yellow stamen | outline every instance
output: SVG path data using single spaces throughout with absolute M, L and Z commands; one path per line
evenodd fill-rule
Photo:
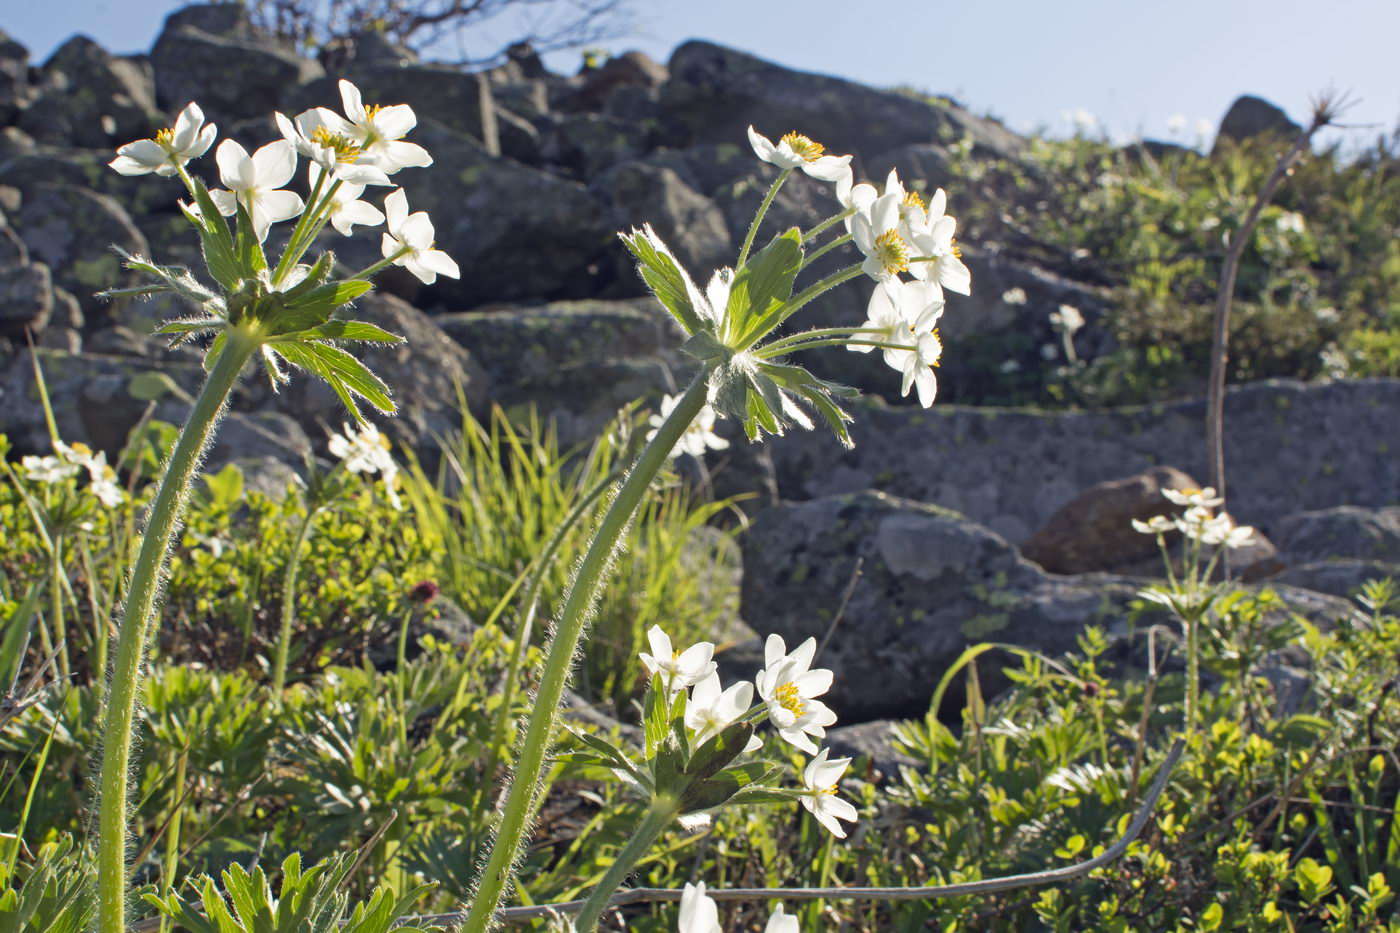
M 782 136 L 780 142 L 786 143 L 793 152 L 807 162 L 814 162 L 824 154 L 824 146 L 803 135 L 794 131 Z
M 935 368 L 940 367 L 942 344 L 940 333 L 937 327 L 932 330 L 932 335 L 938 343 L 939 349 L 939 357 L 934 360 L 930 365 Z
M 383 105 L 376 104 L 370 105 L 365 108 L 366 114 L 365 121 L 369 122 L 373 121 L 379 112 L 383 109 Z
M 790 681 L 778 687 L 774 692 L 774 696 L 781 707 L 787 710 L 797 717 L 802 716 L 805 711 L 800 692 L 796 685 Z
M 912 190 L 907 192 L 904 202 L 904 207 L 907 209 L 917 208 L 921 210 L 926 210 L 926 205 L 918 192 Z
M 838 786 L 834 784 L 826 788 L 821 789 L 817 792 L 822 795 L 836 795 L 838 792 Z
M 950 251 L 953 256 L 960 259 L 962 255 L 960 247 L 956 244 L 956 238 L 952 238 L 950 241 Z
M 163 128 L 156 133 L 154 140 L 157 144 L 168 150 L 172 149 L 175 132 L 173 128 Z
M 344 163 L 355 163 L 362 151 L 360 146 L 352 140 L 344 136 L 333 133 L 325 126 L 318 126 L 311 134 L 310 141 L 316 145 L 334 150 L 337 162 Z
M 874 254 L 886 273 L 892 274 L 908 270 L 909 254 L 909 247 L 897 230 L 891 229 L 876 238 Z

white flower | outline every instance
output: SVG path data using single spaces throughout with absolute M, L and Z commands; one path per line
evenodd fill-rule
M 850 763 L 850 758 L 828 760 L 829 749 L 822 749 L 805 768 L 802 777 L 804 788 L 801 798 L 802 805 L 808 809 L 821 824 L 839 838 L 844 838 L 847 833 L 837 820 L 852 822 L 857 820 L 857 812 L 853 805 L 837 796 L 838 782 Z
M 363 161 L 363 152 L 357 140 L 344 133 L 336 132 L 335 127 L 345 128 L 343 120 L 326 108 L 314 108 L 299 115 L 294 123 L 279 111 L 273 115 L 284 138 L 298 153 L 335 178 L 344 182 L 361 186 L 393 184 L 382 169 Z M 313 187 L 318 173 L 313 169 L 311 179 Z
M 714 645 L 709 642 L 700 642 L 682 651 L 673 651 L 669 636 L 658 626 L 654 625 L 647 633 L 651 653 L 642 652 L 639 656 L 649 676 L 660 675 L 669 692 L 673 694 L 693 685 L 712 674 L 716 669 L 716 663 L 712 660 Z
M 347 121 L 328 111 L 322 116 L 330 133 L 355 141 L 360 150 L 358 162 L 376 167 L 391 176 L 404 167 L 427 167 L 434 161 L 424 148 L 416 144 L 403 142 L 402 138 L 416 125 L 416 115 L 407 104 L 388 106 L 364 106 L 358 87 L 343 79 L 338 84 Z
M 328 218 L 331 225 L 344 236 L 352 235 L 354 225 L 375 226 L 382 224 L 386 218 L 381 211 L 365 201 L 358 200 L 365 190 L 365 185 L 343 182 L 333 192 L 328 194 L 329 201 Z M 317 170 L 315 166 L 309 166 L 310 182 L 314 186 Z
M 1058 311 L 1050 312 L 1049 319 L 1053 327 L 1057 330 L 1070 334 L 1074 333 L 1085 325 L 1085 320 L 1081 312 L 1073 306 L 1066 304 L 1060 304 Z
M 1019 287 L 1013 287 L 1003 292 L 1002 298 L 1003 302 L 1009 305 L 1024 305 L 1027 300 L 1027 295 L 1024 289 Z
M 406 196 L 402 189 L 396 189 L 385 198 L 385 208 L 387 232 L 382 238 L 382 255 L 397 265 L 401 265 L 425 284 L 433 284 L 439 274 L 454 278 L 460 278 L 459 266 L 444 252 L 433 248 L 435 230 L 426 212 L 420 211 L 409 214 Z
M 876 287 L 868 304 L 867 319 L 861 326 L 865 329 L 879 329 L 881 333 L 859 335 L 862 339 L 890 344 L 882 350 L 885 363 L 892 368 L 902 371 L 905 356 L 910 352 L 897 345 L 914 345 L 915 337 L 897 303 L 883 287 Z M 875 348 L 865 344 L 847 344 L 847 349 L 854 352 L 867 353 Z M 904 286 L 910 283 L 899 283 Z
M 693 686 L 688 698 L 684 716 L 686 727 L 695 733 L 694 743 L 697 747 L 742 717 L 752 705 L 753 685 L 747 682 L 741 682 L 721 691 L 721 682 L 717 672 L 712 671 Z M 753 751 L 762 745 L 760 740 L 753 736 L 744 751 Z
M 963 295 L 970 295 L 971 277 L 970 272 L 961 259 L 961 252 L 955 241 L 956 219 L 946 214 L 946 192 L 939 188 L 930 200 L 927 210 L 928 224 L 913 232 L 913 244 L 919 255 L 933 257 L 933 259 L 913 264 L 912 274 L 938 287 L 937 297 L 941 297 L 941 289 L 945 288 Z
M 1176 505 L 1209 509 L 1223 504 L 1224 499 L 1216 496 L 1216 490 L 1212 487 L 1205 487 L 1204 489 L 1192 488 L 1181 490 L 1166 488 L 1162 490 L 1163 496 Z
M 197 104 L 191 102 L 178 116 L 174 127 L 160 130 L 154 138 L 140 140 L 121 146 L 117 151 L 117 158 L 108 164 L 118 173 L 128 176 L 144 175 L 152 172 L 167 177 L 176 174 L 178 167 L 204 154 L 212 144 L 217 134 L 217 126 L 213 124 L 203 125 L 204 116 Z
M 1085 134 L 1094 130 L 1098 124 L 1098 118 L 1092 113 L 1083 108 L 1062 111 L 1062 117 L 1074 126 L 1076 134 Z
M 849 175 L 850 155 L 837 157 L 824 154 L 824 146 L 794 131 L 784 135 L 776 146 L 767 138 L 748 126 L 748 137 L 755 154 L 762 160 L 784 169 L 800 168 L 811 177 L 827 182 L 838 182 Z
M 125 491 L 114 481 L 110 479 L 100 479 L 91 481 L 89 489 L 102 505 L 108 508 L 115 508 L 125 502 Z
M 678 933 L 721 933 L 718 917 L 718 907 L 715 901 L 705 893 L 705 885 L 703 881 L 694 885 L 686 883 L 681 897 L 678 925 Z
M 271 224 L 298 216 L 304 207 L 301 197 L 289 190 L 279 190 L 291 180 L 296 168 L 296 152 L 286 140 L 266 144 L 251 156 L 235 140 L 225 139 L 215 153 L 222 180 L 229 190 L 214 189 L 209 193 L 222 215 L 231 216 L 237 213 L 239 203 L 247 210 L 259 242 L 265 240 Z
M 68 462 L 56 456 L 26 456 L 21 458 L 21 464 L 26 480 L 47 484 L 53 484 L 77 475 L 81 468 L 79 464 Z
M 713 430 L 717 417 L 713 408 L 707 404 L 700 411 L 670 452 L 668 456 L 673 457 L 685 453 L 697 459 L 702 457 L 707 449 L 724 450 L 730 446 L 729 441 L 715 434 Z M 652 414 L 649 418 L 651 429 L 646 438 L 648 442 L 652 440 L 661 426 L 674 410 L 680 400 L 679 396 L 665 394 L 662 400 L 659 413 Z
M 909 270 L 910 246 L 900 232 L 900 197 L 893 192 L 879 197 L 851 217 L 851 233 L 857 246 L 865 257 L 861 270 L 892 291 L 898 280 L 898 273 Z
M 766 703 L 770 719 L 782 738 L 796 747 L 815 754 L 818 748 L 807 736 L 825 737 L 825 727 L 836 723 L 836 714 L 815 698 L 827 692 L 832 684 L 833 673 L 825 669 L 808 670 L 816 651 L 816 638 L 809 638 L 788 655 L 782 636 L 771 634 L 765 644 L 765 668 L 756 675 L 755 684 L 759 695 Z
M 1155 515 L 1145 522 L 1137 519 L 1132 519 L 1132 527 L 1140 533 L 1157 535 L 1164 534 L 1177 529 L 1176 522 L 1164 515 Z
M 1184 114 L 1176 113 L 1166 119 L 1166 125 L 1169 133 L 1173 135 L 1177 135 L 1185 132 L 1188 123 L 1188 119 Z
M 765 928 L 765 933 L 799 933 L 800 927 L 796 916 L 786 914 L 780 902 L 775 907 Z
M 345 422 L 343 426 L 343 434 L 331 432 L 328 445 L 329 453 L 344 461 L 345 470 L 352 473 L 388 473 L 397 472 L 397 466 L 390 453 L 391 443 L 388 437 L 384 435 L 373 424 L 364 424 L 354 427 Z
M 903 351 L 902 366 L 903 378 L 901 386 L 901 395 L 907 397 L 912 387 L 917 387 L 918 398 L 922 407 L 927 408 L 932 405 L 936 397 L 937 385 L 936 377 L 933 370 L 938 364 L 942 350 L 941 342 L 936 332 L 918 334 L 914 351 Z

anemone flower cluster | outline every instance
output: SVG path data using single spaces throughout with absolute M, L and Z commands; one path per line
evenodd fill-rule
M 342 466 L 347 472 L 368 475 L 377 475 L 382 479 L 387 499 L 395 509 L 402 509 L 402 504 L 397 489 L 398 466 L 391 453 L 392 443 L 375 425 L 365 423 L 354 426 L 347 423 L 342 425 L 342 432 L 330 432 L 328 449 L 331 454 L 339 459 Z
M 356 226 L 385 226 L 381 244 L 382 266 L 399 265 L 428 285 L 439 276 L 460 277 L 458 265 L 434 246 L 435 229 L 425 212 L 410 213 L 402 188 L 391 191 L 381 209 L 361 199 L 368 186 L 395 186 L 391 177 L 404 168 L 431 166 L 433 159 L 423 147 L 402 139 L 416 124 L 416 116 L 409 105 L 365 105 L 355 84 L 339 81 L 343 115 L 323 107 L 312 108 L 292 119 L 281 113 L 273 114 L 282 137 L 250 153 L 235 140 L 225 139 L 214 152 L 222 188 L 209 189 L 209 196 L 220 214 L 231 218 L 243 213 L 259 243 L 266 241 L 273 224 L 300 218 L 288 251 L 304 250 L 327 223 L 348 237 Z M 174 127 L 120 147 L 110 166 L 123 175 L 181 176 L 193 194 L 196 189 L 186 170 L 187 163 L 208 151 L 218 134 L 215 124 L 205 124 L 202 110 L 192 102 L 179 114 Z M 299 156 L 309 160 L 308 199 L 287 187 L 295 175 Z M 277 277 L 292 274 L 280 268 L 271 285 L 284 287 Z
M 802 772 L 801 802 L 823 826 L 839 838 L 847 835 L 839 820 L 855 821 L 858 815 L 853 805 L 837 796 L 838 783 L 852 759 L 830 759 L 827 748 L 819 750 L 813 739 L 824 739 L 826 728 L 836 723 L 836 714 L 818 699 L 833 685 L 832 671 L 812 668 L 817 646 L 815 638 L 809 638 L 789 653 L 783 637 L 772 633 L 765 643 L 765 663 L 752 682 L 742 681 L 724 688 L 713 661 L 714 643 L 701 642 L 682 650 L 673 650 L 670 637 L 655 625 L 648 632 L 649 651 L 639 655 L 649 676 L 658 676 L 672 695 L 689 688 L 684 717 L 693 745 L 698 745 L 737 721 L 747 721 L 757 725 L 767 720 L 782 740 L 813 757 Z M 754 752 L 763 744 L 755 734 L 745 751 Z
M 1236 525 L 1228 513 L 1217 514 L 1212 510 L 1224 504 L 1224 499 L 1216 495 L 1215 489 L 1208 487 L 1202 489 L 1162 489 L 1163 495 L 1171 504 L 1185 508 L 1179 516 L 1171 517 L 1163 515 L 1154 516 L 1145 521 L 1132 519 L 1132 527 L 1142 534 L 1163 535 L 1172 532 L 1179 532 L 1189 539 L 1211 547 L 1224 547 L 1232 550 L 1247 546 L 1254 538 L 1254 529 L 1250 526 Z

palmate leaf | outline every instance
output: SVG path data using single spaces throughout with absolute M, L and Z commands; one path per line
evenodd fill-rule
M 365 422 L 355 401 L 357 396 L 382 412 L 393 413 L 397 410 L 389 395 L 389 388 L 368 367 L 347 352 L 330 344 L 316 341 L 299 342 L 276 343 L 270 346 L 270 350 L 291 366 L 301 369 L 324 380 L 344 403 L 349 413 L 359 422 Z
M 238 290 L 245 275 L 238 261 L 233 239 L 229 229 L 202 180 L 193 178 L 194 195 L 198 210 L 197 214 L 181 204 L 181 209 L 199 233 L 206 266 L 211 276 L 227 291 Z
M 776 237 L 754 256 L 737 272 L 732 283 L 726 315 L 733 322 L 733 332 L 741 336 L 738 346 L 747 346 L 777 323 L 770 312 L 791 297 L 794 281 L 801 267 L 803 256 L 801 231 L 793 227 Z
M 319 285 L 294 297 L 290 292 L 282 298 L 282 307 L 270 315 L 268 321 L 269 332 L 275 335 L 291 334 L 315 328 L 327 323 L 336 310 L 368 292 L 373 286 L 369 281 L 352 279 Z M 344 338 L 349 339 L 368 339 L 364 338 Z
M 268 266 L 264 251 L 253 227 L 251 216 L 241 201 L 236 201 L 236 253 L 240 268 L 251 277 L 266 270 Z
M 383 343 L 403 343 L 405 338 L 389 332 L 371 323 L 359 321 L 332 321 L 304 330 L 280 335 L 271 341 L 274 343 L 309 340 L 338 340 Z

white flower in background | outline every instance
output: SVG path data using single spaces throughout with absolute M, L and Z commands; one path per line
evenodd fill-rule
M 697 747 L 742 717 L 752 705 L 753 685 L 747 682 L 741 682 L 721 691 L 721 682 L 717 672 L 712 671 L 691 688 L 684 715 L 685 726 L 695 733 L 694 743 Z M 761 746 L 761 741 L 755 736 L 750 739 L 745 751 L 750 752 Z
M 327 216 L 330 224 L 343 235 L 348 236 L 352 234 L 354 225 L 377 226 L 385 222 L 385 216 L 379 209 L 368 203 L 359 199 L 365 189 L 365 185 L 344 182 L 332 193 L 328 193 L 329 205 Z M 314 165 L 309 167 L 310 183 L 314 186 L 317 169 Z
M 222 182 L 229 190 L 215 189 L 209 193 L 222 215 L 235 216 L 239 203 L 247 210 L 259 241 L 265 241 L 271 224 L 297 217 L 304 208 L 303 200 L 294 192 L 280 189 L 290 181 L 296 166 L 296 152 L 285 140 L 268 143 L 251 155 L 234 140 L 226 139 L 215 152 Z
M 786 914 L 780 902 L 775 907 L 765 928 L 765 933 L 799 933 L 800 927 L 796 916 Z
M 104 507 L 111 509 L 119 506 L 126 500 L 126 492 L 112 479 L 100 479 L 91 481 L 89 489 Z
M 390 453 L 392 445 L 388 437 L 381 433 L 376 426 L 367 423 L 355 426 L 343 422 L 343 433 L 331 432 L 327 448 L 332 455 L 344 461 L 345 468 L 348 472 L 373 474 L 378 473 L 397 472 L 397 466 Z
M 1076 307 L 1066 304 L 1061 304 L 1058 310 L 1050 313 L 1049 318 L 1050 322 L 1055 329 L 1064 333 L 1073 334 L 1085 325 L 1085 320 L 1082 314 Z
M 881 333 L 859 335 L 862 339 L 890 344 L 882 350 L 885 363 L 892 368 L 902 371 L 904 358 L 909 351 L 898 345 L 913 346 L 915 337 L 898 304 L 883 287 L 877 287 L 873 291 L 867 310 L 867 319 L 861 326 L 866 329 L 879 329 Z M 846 348 L 853 352 L 867 353 L 876 348 L 865 344 L 847 344 Z M 900 293 L 910 283 L 901 283 Z
M 1209 120 L 1205 118 L 1198 118 L 1195 124 L 1195 132 L 1198 138 L 1203 140 L 1209 137 L 1213 131 L 1214 127 L 1213 123 Z
M 687 883 L 683 890 L 678 921 L 678 933 L 722 933 L 718 918 L 718 907 L 715 901 L 706 894 L 704 881 L 694 885 Z
M 844 838 L 847 833 L 837 820 L 856 821 L 858 814 L 853 805 L 837 796 L 839 781 L 851 762 L 850 758 L 828 760 L 829 749 L 822 749 L 805 768 L 802 777 L 804 788 L 800 801 L 823 826 L 839 838 Z
M 828 182 L 839 182 L 850 174 L 849 164 L 852 158 L 848 155 L 838 157 L 824 154 L 824 146 L 794 131 L 782 136 L 776 146 L 767 138 L 749 126 L 748 137 L 755 154 L 762 160 L 784 169 L 799 168 L 811 177 Z
M 909 269 L 910 247 L 900 232 L 900 199 L 898 194 L 883 194 L 863 209 L 858 210 L 851 218 L 851 233 L 857 246 L 865 257 L 861 270 L 887 288 L 893 290 L 899 281 L 898 274 Z
M 715 434 L 713 430 L 717 417 L 713 408 L 707 404 L 700 411 L 670 452 L 668 457 L 675 457 L 685 453 L 697 459 L 701 459 L 707 449 L 724 450 L 730 446 L 729 441 Z M 662 400 L 659 413 L 652 414 L 647 422 L 652 426 L 646 438 L 649 443 L 680 401 L 680 396 L 665 394 Z
M 836 723 L 836 714 L 815 698 L 827 692 L 832 684 L 833 673 L 826 669 L 809 670 L 816 651 L 816 638 L 809 638 L 788 655 L 782 636 L 771 634 L 765 644 L 765 668 L 756 674 L 755 683 L 759 695 L 766 703 L 770 719 L 782 738 L 796 747 L 815 754 L 818 748 L 807 736 L 825 737 L 825 727 Z
M 1083 108 L 1062 111 L 1062 117 L 1073 126 L 1076 134 L 1081 135 L 1087 134 L 1095 130 L 1099 123 L 1098 118 L 1091 112 Z
M 1173 135 L 1178 135 L 1184 133 L 1188 124 L 1188 119 L 1184 114 L 1176 113 L 1166 119 L 1166 126 L 1169 133 Z
M 700 642 L 683 651 L 673 650 L 669 636 L 658 626 L 654 625 L 647 633 L 651 653 L 642 652 L 639 656 L 649 676 L 660 675 L 669 692 L 674 693 L 696 684 L 714 672 L 717 668 L 713 658 L 714 644 L 709 642 Z
M 110 167 L 124 176 L 136 176 L 153 172 L 166 177 L 176 174 L 177 168 L 202 155 L 209 149 L 217 135 L 217 126 L 213 124 L 204 125 L 204 115 L 198 105 L 192 102 L 178 115 L 174 127 L 160 130 L 154 138 L 140 140 L 121 146 L 117 151 L 117 158 L 109 163 Z
M 1162 515 L 1157 515 L 1150 518 L 1145 522 L 1137 519 L 1132 519 L 1132 527 L 1140 533 L 1158 535 L 1177 530 L 1176 522 L 1168 516 Z
M 902 363 L 903 380 L 901 386 L 901 393 L 905 398 L 909 395 L 910 389 L 916 387 L 921 406 L 925 408 L 931 407 L 936 397 L 937 385 L 936 377 L 933 370 L 938 365 L 942 350 L 941 342 L 936 331 L 918 334 L 914 351 L 906 351 Z
M 1192 488 L 1180 490 L 1164 488 L 1161 493 L 1169 501 L 1176 505 L 1209 509 L 1223 504 L 1224 499 L 1216 495 L 1216 490 L 1212 487 Z
M 460 278 L 459 266 L 444 252 L 434 248 L 435 230 L 426 212 L 420 211 L 409 214 L 406 196 L 402 189 L 396 189 L 385 198 L 386 231 L 382 240 L 382 255 L 397 265 L 401 265 L 425 284 L 433 284 L 439 274 L 454 278 Z
M 95 452 L 85 444 L 77 443 L 70 446 L 58 440 L 54 447 L 63 459 L 86 470 L 89 477 L 89 490 L 106 508 L 114 508 L 124 502 L 126 497 L 125 492 L 116 482 L 116 474 L 112 467 L 108 464 L 105 451 Z
M 1276 226 L 1279 231 L 1299 235 L 1305 233 L 1305 219 L 1301 213 L 1294 211 L 1282 211 L 1276 219 Z
M 1177 526 L 1187 537 L 1209 546 L 1223 546 L 1233 549 L 1245 546 L 1253 539 L 1254 529 L 1248 526 L 1236 526 L 1228 514 L 1212 515 L 1207 508 L 1197 506 L 1188 509 L 1177 521 Z
M 1014 287 L 1004 291 L 1002 298 L 1003 302 L 1009 305 L 1017 306 L 1026 304 L 1027 298 L 1027 294 L 1023 288 L 1018 287 Z
M 867 210 L 879 196 L 879 192 L 872 184 L 865 182 L 853 185 L 853 174 L 848 172 L 836 181 L 836 196 L 843 209 L 858 212 Z M 853 232 L 853 215 L 845 218 L 844 223 L 848 234 Z
M 77 475 L 81 469 L 79 465 L 54 456 L 26 456 L 21 458 L 21 467 L 27 480 L 45 484 L 53 484 Z
M 432 158 L 424 148 L 414 143 L 403 142 L 401 138 L 416 126 L 416 115 L 407 104 L 388 106 L 364 105 L 358 87 L 342 79 L 339 84 L 346 121 L 328 110 L 322 116 L 331 134 L 348 138 L 360 148 L 358 163 L 374 166 L 390 176 L 405 167 L 425 167 L 432 164 Z
M 394 184 L 382 169 L 362 161 L 363 151 L 356 139 L 333 128 L 345 122 L 326 108 L 314 108 L 299 115 L 294 123 L 279 111 L 273 115 L 285 140 L 301 155 L 338 180 L 360 186 Z M 313 187 L 319 173 L 313 168 L 311 174 Z

